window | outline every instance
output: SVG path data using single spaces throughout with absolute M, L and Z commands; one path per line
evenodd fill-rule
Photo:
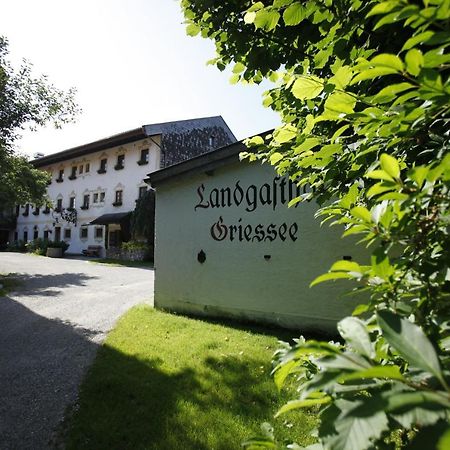
M 61 212 L 62 210 L 62 198 L 58 198 L 60 199 L 57 199 L 57 202 L 55 210 L 57 212 Z
M 23 213 L 23 216 L 28 216 L 29 214 L 29 209 L 30 205 L 28 204 L 26 204 L 25 207 L 25 209 Z
M 70 197 L 69 204 L 69 208 L 74 209 L 76 206 L 76 198 L 77 197 L 74 196 Z
M 59 175 L 57 179 L 56 178 L 56 182 L 61 183 L 59 182 L 63 182 L 64 176 L 64 169 L 60 169 L 59 171 Z
M 83 174 L 84 167 L 85 166 L 81 165 L 79 167 L 79 174 Z
M 122 205 L 123 191 L 121 190 L 117 190 L 115 193 L 115 203 L 114 201 L 113 206 L 120 206 Z
M 71 230 L 70 228 L 66 228 L 64 231 L 64 239 L 71 239 Z
M 147 187 L 145 186 L 141 187 L 139 187 L 139 194 L 138 198 L 140 199 L 141 198 L 145 195 L 147 191 Z
M 89 208 L 90 195 L 89 194 L 85 194 L 83 197 L 83 206 L 82 204 L 81 209 L 85 210 Z
M 93 196 L 93 203 L 98 203 L 99 199 L 99 195 L 98 193 L 94 193 Z
M 18 233 L 16 230 L 14 233 L 14 241 L 17 242 L 18 240 Z
M 48 240 L 49 238 L 49 230 L 44 230 L 44 232 L 43 236 L 44 240 Z
M 124 163 L 125 155 L 121 154 L 123 155 L 118 155 L 117 159 L 117 163 L 115 167 L 115 170 L 120 170 L 124 168 Z
M 36 206 L 32 214 L 36 216 L 39 215 L 40 211 L 40 208 Z
M 26 243 L 28 240 L 28 231 L 24 231 L 23 234 L 23 239 Z
M 37 226 L 34 226 L 33 233 L 33 239 L 38 239 L 39 231 Z
M 80 238 L 83 239 L 88 239 L 88 227 L 86 226 L 82 226 L 80 230 Z
M 100 195 L 100 202 L 104 202 L 105 200 L 105 192 L 101 192 Z
M 50 209 L 49 206 L 46 206 L 44 210 L 41 212 L 44 214 L 48 214 L 50 213 Z
M 16 205 L 16 216 L 19 216 L 20 212 L 20 205 Z
M 98 171 L 96 171 L 100 174 L 106 173 L 107 163 L 107 159 L 105 158 L 100 160 L 100 167 Z
M 95 229 L 95 238 L 98 239 L 102 239 L 103 237 L 103 227 L 98 227 L 96 228 Z
M 140 165 L 148 164 L 149 158 L 149 149 L 147 148 L 148 149 L 143 149 L 141 150 L 140 159 L 138 162 L 139 166 Z
M 75 166 L 71 168 L 71 175 L 69 177 L 70 180 L 72 180 L 76 179 L 76 175 L 77 167 Z
M 86 163 L 85 166 L 85 171 L 87 174 L 90 170 L 90 163 Z

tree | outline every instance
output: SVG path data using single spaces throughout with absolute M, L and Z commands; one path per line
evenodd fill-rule
M 266 78 L 277 84 L 264 95 L 263 104 L 280 113 L 283 125 L 265 138 L 257 136 L 246 142 L 252 151 L 243 156 L 272 164 L 279 174 L 288 174 L 301 185 L 310 185 L 310 192 L 292 203 L 314 197 L 321 207 L 317 215 L 332 225 L 344 225 L 344 236 L 359 234 L 372 253 L 370 265 L 362 265 L 355 261 L 338 261 L 312 284 L 340 279 L 357 279 L 369 300 L 337 325 L 343 343 L 329 343 L 300 339 L 296 345 L 279 350 L 274 377 L 280 388 L 288 377 L 297 377 L 299 396 L 280 410 L 279 415 L 295 409 L 316 405 L 321 414 L 317 448 L 348 449 L 389 448 L 388 440 L 395 436 L 399 447 L 420 448 L 426 438 L 426 448 L 449 448 L 450 433 L 449 345 L 450 249 L 449 228 L 450 206 L 450 156 L 449 152 L 450 90 L 450 2 L 446 0 L 311 0 L 303 2 L 291 0 L 239 1 L 181 0 L 189 33 L 215 40 L 217 55 L 211 62 L 221 69 L 233 64 L 232 82 L 258 83 Z M 263 441 L 248 441 L 248 448 Z
M 135 209 L 132 214 L 131 221 L 131 234 L 134 240 L 140 237 L 145 238 L 151 254 L 152 260 L 153 258 L 155 224 L 155 193 L 154 189 L 150 189 L 137 200 Z
M 74 102 L 74 89 L 70 90 L 66 93 L 49 84 L 46 76 L 33 77 L 31 64 L 24 61 L 18 71 L 14 69 L 8 59 L 8 42 L 5 38 L 0 36 L 0 204 L 3 208 L 18 204 L 31 203 L 42 204 L 44 200 L 48 178 L 46 173 L 33 168 L 24 156 L 16 155 L 14 144 L 20 136 L 20 132 L 27 127 L 34 129 L 50 122 L 57 127 L 73 120 L 78 110 Z

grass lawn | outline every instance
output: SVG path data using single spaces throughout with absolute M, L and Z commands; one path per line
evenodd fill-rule
M 1 274 L 0 272 L 0 285 L 3 285 L 0 289 L 0 296 L 4 296 L 11 290 L 16 287 L 20 285 L 20 282 L 14 276 L 14 274 Z
M 297 411 L 275 420 L 272 416 L 287 397 L 280 398 L 270 375 L 272 355 L 278 344 L 276 335 L 215 324 L 166 313 L 142 305 L 132 309 L 120 319 L 116 327 L 107 338 L 83 383 L 77 409 L 68 420 L 66 440 L 67 449 L 118 450 L 130 449 L 185 450 L 240 449 L 242 441 L 258 433 L 262 422 L 269 421 L 275 426 L 278 435 L 285 442 L 295 441 L 302 446 L 311 443 L 307 432 L 316 425 L 315 414 Z
M 153 262 L 149 261 L 128 261 L 116 259 L 108 258 L 99 258 L 97 259 L 88 261 L 91 263 L 101 264 L 105 264 L 113 266 L 138 267 L 142 267 L 153 268 Z

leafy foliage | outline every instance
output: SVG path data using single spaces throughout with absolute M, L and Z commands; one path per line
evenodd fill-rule
M 37 78 L 33 77 L 31 64 L 24 61 L 19 69 L 15 70 L 8 60 L 8 43 L 6 39 L 0 36 L 0 204 L 4 207 L 16 204 L 34 203 L 39 205 L 43 203 L 48 178 L 47 174 L 33 168 L 23 156 L 14 155 L 14 144 L 20 136 L 20 131 L 29 126 L 32 130 L 51 122 L 57 127 L 72 120 L 79 111 L 74 102 L 74 89 L 70 90 L 66 93 L 48 83 L 47 77 L 43 76 Z
M 149 189 L 144 195 L 137 200 L 136 206 L 131 219 L 131 232 L 133 239 L 137 239 L 139 237 L 144 237 L 147 241 L 148 247 L 153 248 L 154 242 L 155 216 L 155 192 L 153 189 Z
M 200 34 L 215 41 L 217 56 L 211 62 L 221 69 L 233 64 L 232 82 L 257 83 L 267 78 L 277 84 L 264 94 L 263 104 L 280 113 L 283 125 L 267 136 L 250 138 L 246 143 L 253 150 L 243 156 L 272 164 L 279 174 L 288 174 L 300 184 L 312 188 L 297 201 L 314 198 L 321 206 L 317 215 L 332 225 L 344 226 L 344 236 L 357 235 L 373 251 L 369 266 L 353 261 L 339 261 L 311 284 L 340 279 L 358 280 L 369 300 L 337 325 L 343 344 L 299 340 L 278 353 L 274 377 L 280 388 L 288 377 L 298 380 L 299 397 L 281 408 L 279 414 L 314 405 L 319 409 L 322 423 L 317 432 L 319 442 L 310 448 L 355 449 L 395 447 L 391 436 L 397 436 L 397 447 L 419 448 L 428 436 L 427 448 L 445 448 L 449 440 L 448 414 L 450 410 L 449 355 L 450 240 L 449 235 L 450 199 L 449 109 L 450 101 L 450 2 L 446 0 L 309 0 L 305 2 L 290 0 L 241 1 L 181 0 L 190 35 Z M 266 434 L 246 446 L 274 446 L 274 440 Z

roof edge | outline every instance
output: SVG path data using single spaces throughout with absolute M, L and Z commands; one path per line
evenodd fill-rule
M 238 161 L 238 154 L 244 151 L 248 151 L 248 148 L 244 145 L 242 141 L 239 141 L 228 145 L 181 162 L 160 170 L 150 173 L 145 181 L 155 187 L 176 176 L 182 176 L 195 171 L 204 171 L 213 170 L 234 161 Z
M 36 168 L 74 158 L 98 151 L 132 142 L 147 137 L 144 126 L 134 129 L 85 144 L 33 160 L 31 162 Z

